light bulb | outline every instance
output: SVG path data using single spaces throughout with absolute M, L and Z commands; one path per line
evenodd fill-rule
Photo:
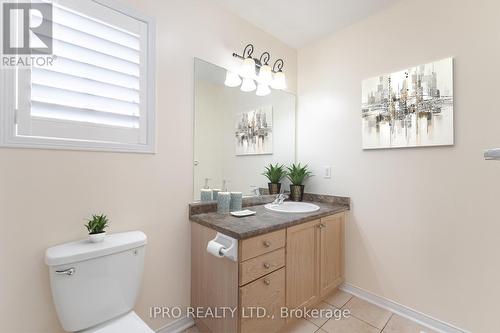
M 265 96 L 270 94 L 272 92 L 267 84 L 259 83 L 257 88 L 256 95 L 259 96 Z
M 279 71 L 280 72 L 275 73 L 274 78 L 271 84 L 271 86 L 273 89 L 277 89 L 282 90 L 286 89 L 286 80 L 285 75 L 283 72 Z
M 256 85 L 253 79 L 245 78 L 244 77 L 241 87 L 241 91 L 246 92 L 250 92 L 256 89 Z
M 228 70 L 226 73 L 226 78 L 224 84 L 229 87 L 235 87 L 239 86 L 242 82 L 241 78 L 235 73 Z
M 260 71 L 258 77 L 258 81 L 263 84 L 267 85 L 271 84 L 272 80 L 273 80 L 272 71 L 271 67 L 268 65 L 263 65 L 260 69 Z
M 256 77 L 255 64 L 255 62 L 253 58 L 249 57 L 245 59 L 244 60 L 241 67 L 241 71 L 240 73 L 243 78 L 248 78 L 252 79 Z

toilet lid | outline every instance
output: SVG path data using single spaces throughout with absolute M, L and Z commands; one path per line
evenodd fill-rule
M 136 313 L 133 311 L 123 316 L 118 318 L 102 324 L 88 330 L 83 331 L 82 333 L 154 333 L 154 331 L 150 328 L 140 319 Z

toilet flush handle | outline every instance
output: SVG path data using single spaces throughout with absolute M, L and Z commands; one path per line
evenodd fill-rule
M 73 267 L 68 269 L 62 270 L 56 270 L 55 273 L 59 275 L 68 275 L 70 276 L 74 274 L 75 272 L 75 268 Z

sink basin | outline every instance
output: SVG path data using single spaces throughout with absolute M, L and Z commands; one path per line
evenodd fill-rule
M 275 204 L 271 203 L 264 206 L 266 209 L 277 212 L 288 213 L 308 213 L 317 211 L 321 208 L 315 204 L 300 202 L 285 202 L 282 204 Z

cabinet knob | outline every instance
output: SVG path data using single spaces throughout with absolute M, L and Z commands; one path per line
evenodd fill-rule
M 270 264 L 269 263 L 265 263 L 263 264 L 264 268 L 269 269 L 270 268 Z
M 321 229 L 326 227 L 326 225 L 322 223 L 320 223 L 318 227 Z
M 266 279 L 263 280 L 264 284 L 266 285 L 270 285 L 270 280 L 266 278 Z
M 263 245 L 266 247 L 270 247 L 271 243 L 269 241 L 265 240 L 264 242 L 263 240 Z

